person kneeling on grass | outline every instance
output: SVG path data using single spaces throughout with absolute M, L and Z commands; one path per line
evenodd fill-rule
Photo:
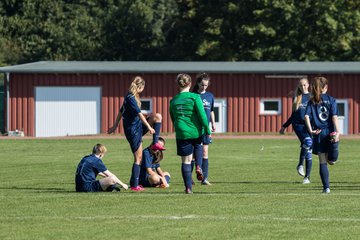
M 82 159 L 78 165 L 75 176 L 76 192 L 89 192 L 112 191 L 120 191 L 119 186 L 123 187 L 126 191 L 128 189 L 128 185 L 120 181 L 114 174 L 110 172 L 104 164 L 101 159 L 104 157 L 107 150 L 105 146 L 101 144 L 96 144 L 93 148 L 92 154 L 84 157 Z M 99 176 L 104 177 L 98 180 L 95 177 Z
M 153 150 L 150 146 L 143 150 L 141 168 L 139 180 L 139 184 L 145 187 L 156 187 L 165 188 L 169 187 L 170 179 L 170 174 L 167 172 L 163 172 L 160 167 L 160 162 L 163 158 L 163 150 Z M 158 142 L 163 148 L 165 145 L 165 140 L 160 137 Z

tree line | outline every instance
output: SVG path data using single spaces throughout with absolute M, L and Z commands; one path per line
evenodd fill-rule
M 46 60 L 133 61 L 360 61 L 360 1 L 356 0 L 244 0 L 240 1 L 222 0 L 145 0 L 1 0 L 0 5 L 0 65 L 7 65 Z

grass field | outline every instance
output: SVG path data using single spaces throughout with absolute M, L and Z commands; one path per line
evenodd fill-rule
M 109 169 L 122 180 L 128 182 L 132 163 L 132 155 L 125 139 L 26 139 L 0 140 L 1 154 L 0 185 L 0 239 L 249 239 L 360 239 L 360 184 L 359 169 L 360 163 L 359 148 L 360 140 L 350 139 L 342 140 L 340 148 L 340 161 L 334 166 L 330 166 L 331 194 L 322 194 L 317 155 L 313 157 L 312 184 L 302 185 L 302 179 L 295 171 L 299 150 L 298 141 L 292 138 L 276 139 L 260 139 L 215 139 L 210 148 L 210 180 L 213 186 L 202 186 L 198 183 L 193 187 L 194 195 L 185 195 L 180 169 L 180 160 L 175 154 L 175 139 L 169 139 L 162 169 L 170 172 L 173 178 L 169 189 L 149 189 L 144 192 L 121 191 L 120 193 L 74 193 L 74 173 L 77 165 L 82 157 L 90 152 L 93 145 L 100 142 L 106 145 L 109 151 L 103 160 Z M 148 144 L 150 140 L 145 140 L 144 145 Z

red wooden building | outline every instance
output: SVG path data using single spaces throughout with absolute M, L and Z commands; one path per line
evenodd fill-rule
M 360 62 L 65 62 L 58 61 L 54 62 L 37 62 L 0 68 L 4 76 L 3 128 L 7 130 L 23 130 L 26 136 L 50 136 L 83 135 L 104 133 L 112 125 L 133 77 L 137 75 L 143 76 L 147 85 L 141 96 L 144 112 L 160 112 L 163 116 L 162 132 L 174 132 L 169 115 L 169 100 L 178 92 L 174 77 L 181 72 L 188 73 L 194 77 L 198 72 L 208 72 L 211 77 L 211 84 L 208 90 L 216 96 L 215 114 L 218 132 L 260 133 L 271 132 L 276 133 L 291 114 L 292 92 L 295 88 L 299 78 L 305 76 L 310 79 L 319 75 L 325 76 L 329 81 L 329 94 L 338 99 L 340 126 L 344 134 L 359 134 L 360 92 Z M 122 125 L 117 132 L 123 133 Z

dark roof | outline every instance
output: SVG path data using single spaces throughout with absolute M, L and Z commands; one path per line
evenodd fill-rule
M 3 67 L 0 68 L 0 72 L 17 73 L 116 73 L 123 72 L 146 73 L 152 72 L 175 73 L 185 72 L 186 73 L 199 72 L 203 71 L 216 73 L 254 73 L 277 74 L 298 74 L 321 73 L 360 73 L 360 62 L 169 62 L 143 62 L 121 61 L 42 61 L 32 63 Z

